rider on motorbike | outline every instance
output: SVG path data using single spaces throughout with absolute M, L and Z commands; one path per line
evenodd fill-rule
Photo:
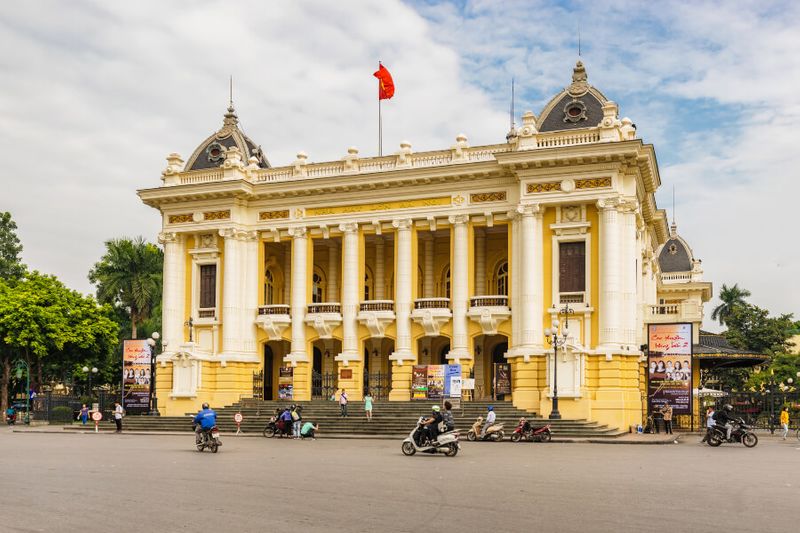
M 716 411 L 713 416 L 716 425 L 723 426 L 726 428 L 726 440 L 730 440 L 733 427 L 731 423 L 733 419 L 731 415 L 733 408 L 731 404 L 727 404 L 721 409 Z
M 430 442 L 434 442 L 438 436 L 439 432 L 439 425 L 443 420 L 439 405 L 432 405 L 432 412 L 430 417 L 422 421 L 423 431 L 422 435 L 427 437 Z
M 491 404 L 487 408 L 487 414 L 486 419 L 481 431 L 481 439 L 485 436 L 487 429 L 494 424 L 496 419 L 496 415 Z
M 217 419 L 217 415 L 215 411 L 209 408 L 209 403 L 203 403 L 202 408 L 194 418 L 193 421 L 195 425 L 196 439 L 199 442 L 201 438 L 201 432 L 209 431 L 216 426 Z

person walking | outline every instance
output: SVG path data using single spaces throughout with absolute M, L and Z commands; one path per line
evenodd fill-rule
M 780 414 L 780 423 L 783 430 L 782 440 L 786 440 L 788 434 L 789 428 L 789 414 L 788 407 L 784 406 Z
M 672 427 L 672 420 L 673 410 L 670 404 L 667 402 L 662 409 L 663 416 L 665 427 L 665 434 L 673 434 Z
M 294 439 L 299 439 L 301 435 L 302 419 L 302 407 L 293 405 L 291 413 L 293 428 L 292 434 Z
M 122 433 L 122 419 L 124 414 L 124 410 L 119 402 L 115 402 L 114 416 L 114 420 L 116 425 L 116 433 Z
M 714 414 L 714 407 L 708 407 L 706 414 L 706 432 L 700 444 L 707 442 L 709 439 L 715 423 L 713 416 Z
M 79 418 L 82 422 L 82 425 L 86 426 L 88 420 L 89 410 L 86 404 L 82 404 L 81 410 L 80 411 Z
M 450 401 L 444 401 L 444 411 L 442 415 L 445 426 L 445 431 L 452 431 L 455 429 L 454 418 L 452 411 L 452 405 Z
M 339 402 L 341 413 L 341 417 L 347 417 L 347 408 L 348 400 L 346 391 L 343 387 L 340 394 Z
M 373 399 L 369 391 L 368 390 L 364 398 L 364 405 L 366 418 L 369 423 L 372 419 Z

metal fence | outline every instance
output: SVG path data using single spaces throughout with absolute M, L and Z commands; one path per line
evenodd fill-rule
M 75 420 L 83 403 L 87 401 L 87 406 L 91 409 L 93 403 L 98 403 L 98 408 L 103 414 L 104 420 L 111 420 L 115 402 L 121 401 L 119 391 L 109 391 L 101 390 L 94 392 L 91 402 L 87 397 L 71 394 L 62 394 L 55 392 L 44 392 L 31 399 L 31 417 L 33 421 L 61 422 L 58 416 L 58 407 L 68 407 L 71 411 L 71 420 Z
M 312 398 L 317 399 L 328 399 L 336 393 L 337 387 L 337 374 L 334 372 L 327 372 L 323 373 L 313 370 L 312 373 Z
M 380 372 L 374 373 L 364 373 L 364 392 L 365 394 L 368 390 L 374 399 L 384 400 L 388 398 L 391 386 L 389 374 Z
M 789 408 L 790 420 L 790 427 L 800 427 L 800 392 L 778 392 L 774 393 L 758 392 L 739 392 L 737 393 L 730 393 L 726 396 L 714 399 L 714 409 L 722 408 L 726 404 L 730 404 L 733 408 L 733 415 L 742 418 L 750 425 L 757 429 L 766 429 L 773 431 L 779 427 L 779 419 L 781 410 L 785 406 Z M 704 427 L 706 422 L 705 409 L 702 409 L 701 418 Z

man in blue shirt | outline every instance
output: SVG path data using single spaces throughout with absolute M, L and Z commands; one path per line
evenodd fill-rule
M 194 417 L 193 421 L 196 425 L 196 436 L 198 443 L 200 440 L 200 432 L 210 430 L 216 426 L 216 422 L 217 416 L 216 412 L 209 408 L 208 403 L 202 403 L 202 410 Z

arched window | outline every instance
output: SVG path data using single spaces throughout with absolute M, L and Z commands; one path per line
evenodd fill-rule
M 372 277 L 369 268 L 365 269 L 364 286 L 364 300 L 370 300 L 373 293 L 372 287 Z
M 451 292 L 451 277 L 449 264 L 444 271 L 442 277 L 441 288 L 443 293 L 442 297 L 450 298 Z
M 324 283 L 321 275 L 316 272 L 313 274 L 312 297 L 312 303 L 322 303 L 324 300 Z
M 264 301 L 265 305 L 270 305 L 274 304 L 274 276 L 272 270 L 266 270 L 265 276 L 264 291 Z
M 508 265 L 507 261 L 503 261 L 498 267 L 495 274 L 496 282 L 496 294 L 508 296 Z

